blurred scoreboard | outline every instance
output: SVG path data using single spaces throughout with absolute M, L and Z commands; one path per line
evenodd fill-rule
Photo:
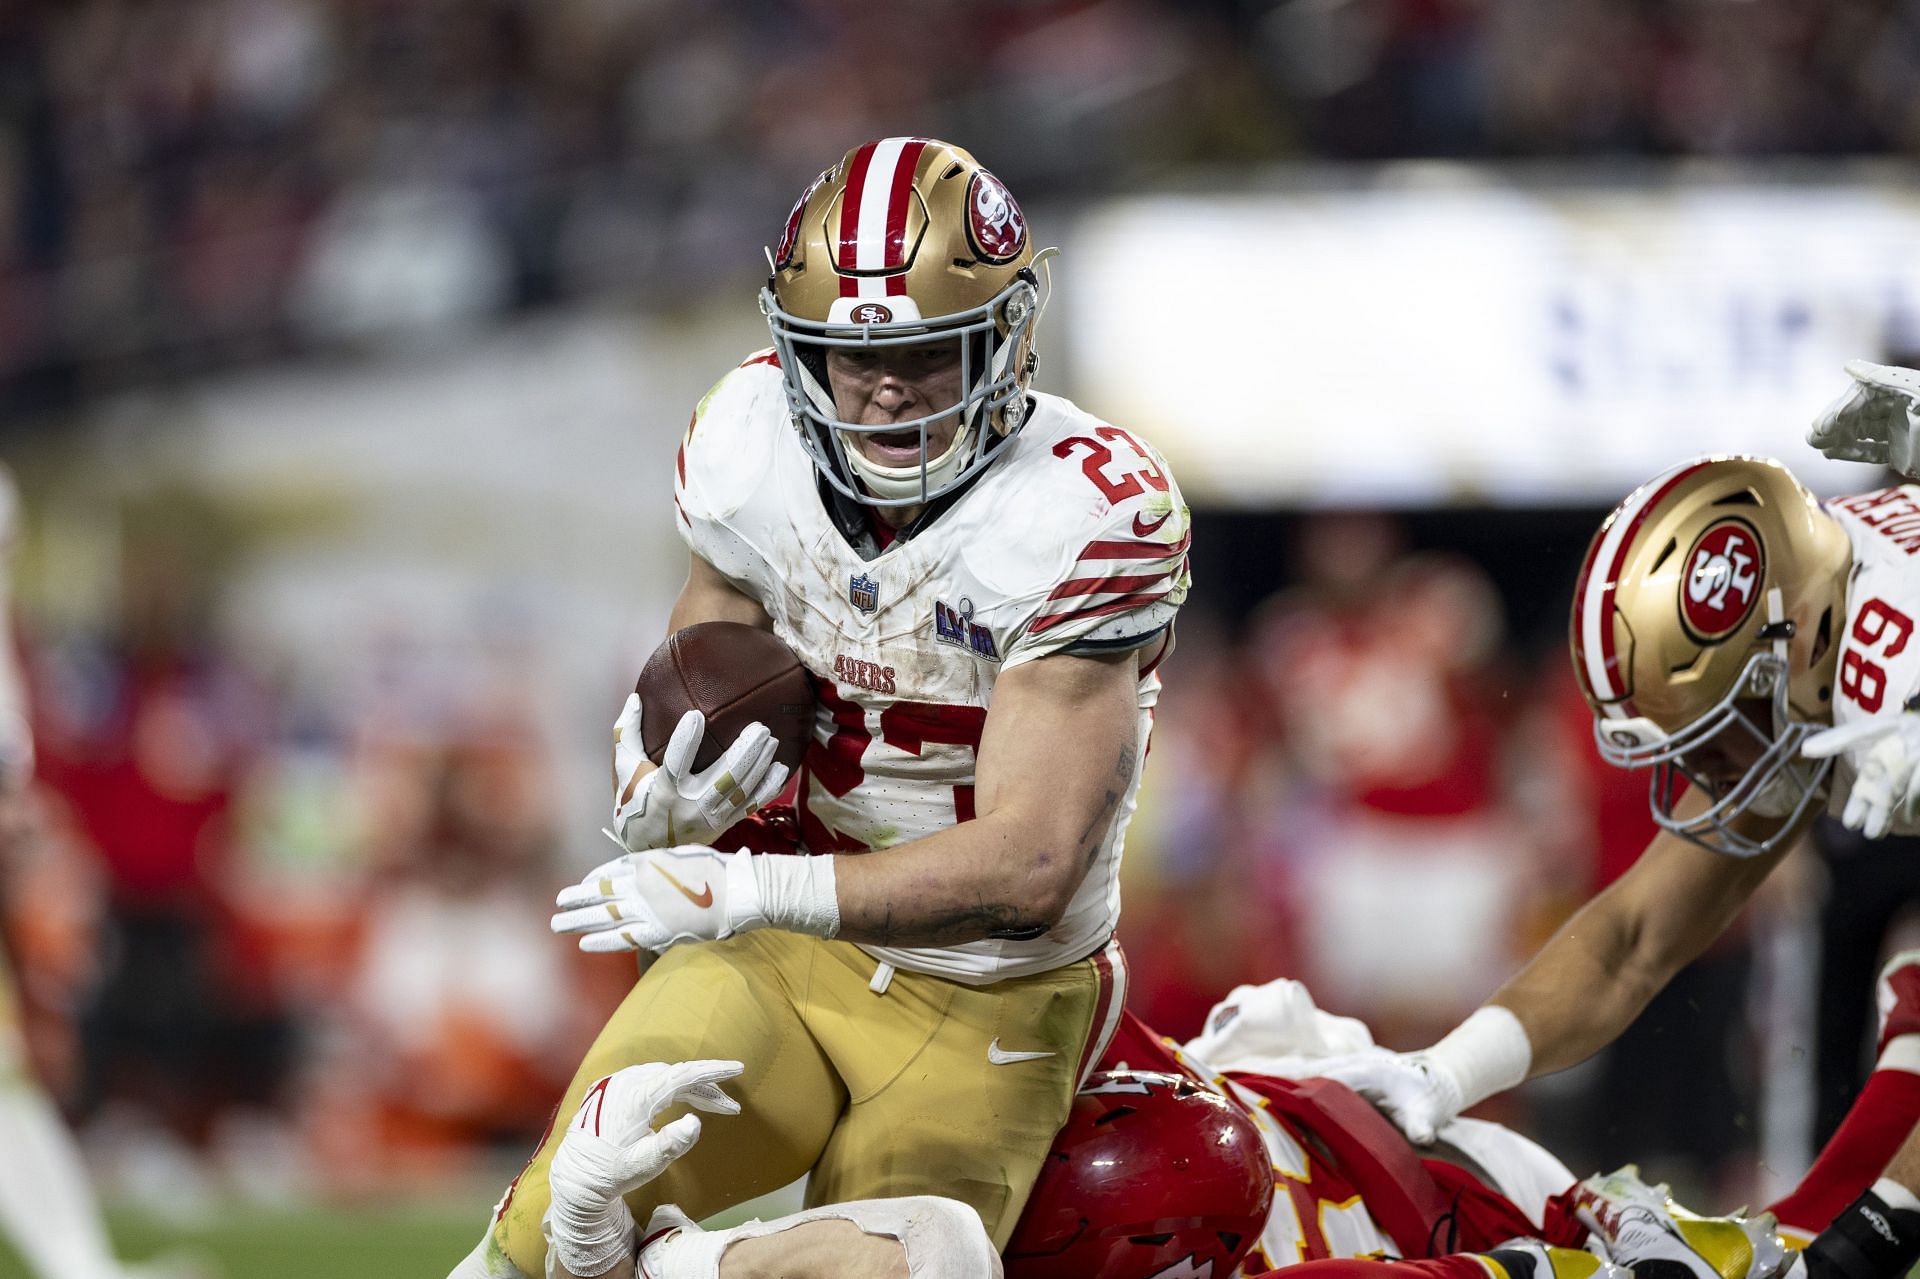
M 1073 222 L 1060 268 L 1060 310 L 1042 340 L 1067 356 L 1070 391 L 1095 413 L 1144 432 L 1172 458 L 1190 499 L 1226 505 L 1608 504 L 1676 459 L 1713 450 L 1773 453 L 1823 492 L 1870 486 L 1872 469 L 1822 460 L 1802 443 L 1809 419 L 1844 387 L 1843 361 L 1920 350 L 1920 185 L 1871 173 L 1828 173 L 1781 182 L 1668 173 L 1658 182 L 1547 182 L 1462 166 L 1409 165 L 1293 182 L 1262 192 L 1145 196 L 1087 208 Z

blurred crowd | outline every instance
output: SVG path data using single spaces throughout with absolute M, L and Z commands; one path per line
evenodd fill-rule
M 273 1202 L 440 1185 L 494 1149 L 520 1151 L 538 1131 L 592 1035 L 634 978 L 632 961 L 590 963 L 547 933 L 544 905 L 567 872 L 560 849 L 580 815 L 567 813 L 527 656 L 502 629 L 451 653 L 395 627 L 342 679 L 299 666 L 219 628 L 221 575 L 178 516 L 129 519 L 111 608 L 82 622 L 30 606 L 17 618 L 38 767 L 25 823 L 0 834 L 0 968 L 17 988 L 33 1067 L 88 1135 L 91 1154 L 114 1194 L 178 1215 L 237 1193 Z
M 866 137 L 914 131 L 964 139 L 1030 203 L 1064 193 L 1120 191 L 1183 167 L 1413 156 L 1533 157 L 1760 156 L 1914 152 L 1920 139 L 1910 88 L 1920 67 L 1920 5 L 1859 0 L 1573 0 L 1544 6 L 1523 0 L 962 0 L 766 0 L 726 5 L 654 0 L 13 0 L 0 8 L 0 412 L 56 408 L 90 392 L 286 354 L 442 338 L 488 317 L 585 295 L 668 303 L 704 286 L 742 287 L 756 267 L 738 248 L 770 240 L 793 196 L 820 166 Z

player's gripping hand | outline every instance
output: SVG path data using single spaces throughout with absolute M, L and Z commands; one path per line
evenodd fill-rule
M 550 922 L 553 932 L 580 936 L 579 949 L 593 954 L 643 949 L 659 953 L 680 942 L 723 939 L 745 929 L 765 925 L 747 852 L 722 854 L 701 845 L 633 852 L 597 866 L 581 882 L 562 890 L 556 897 L 557 910 Z
M 690 709 L 675 726 L 659 767 L 651 768 L 643 747 L 640 700 L 630 693 L 614 729 L 614 771 L 616 790 L 612 832 L 623 846 L 635 852 L 673 845 L 708 842 L 778 794 L 787 780 L 787 766 L 774 762 L 777 744 L 764 724 L 749 724 L 720 758 L 703 771 L 693 772 L 692 764 L 705 732 L 704 714 Z
M 744 930 L 772 926 L 831 938 L 839 929 L 833 858 L 719 852 L 701 845 L 632 852 L 596 867 L 580 883 L 560 891 L 550 925 L 556 933 L 580 935 L 579 949 L 591 953 L 643 950 L 661 952 L 678 943 L 724 939 Z
M 1883 464 L 1911 478 L 1920 478 L 1920 426 L 1916 426 L 1916 412 L 1920 412 L 1920 372 L 1854 359 L 1843 367 L 1855 383 L 1822 411 L 1808 431 L 1807 441 L 1832 459 Z
M 1431 1145 L 1438 1133 L 1458 1115 L 1464 1104 L 1461 1086 L 1448 1069 L 1424 1053 L 1400 1053 L 1377 1051 L 1330 1058 L 1315 1065 L 1315 1074 L 1339 1081 L 1372 1103 L 1415 1145 Z
M 1908 824 L 1920 817 L 1920 711 L 1904 710 L 1825 730 L 1809 737 L 1801 748 L 1804 756 L 1818 759 L 1846 752 L 1854 767 L 1855 777 L 1845 803 L 1841 819 L 1844 825 L 1875 839 L 1885 836 L 1895 821 Z
M 1482 1006 L 1430 1048 L 1407 1055 L 1376 1050 L 1321 1062 L 1318 1073 L 1342 1082 L 1374 1103 L 1414 1144 L 1428 1145 L 1460 1112 L 1526 1079 L 1531 1069 L 1532 1047 L 1524 1026 L 1512 1011 L 1496 1003 Z
M 557 1258 L 571 1275 L 600 1275 L 635 1252 L 634 1222 L 622 1196 L 657 1178 L 666 1167 L 693 1146 L 701 1133 L 701 1118 L 690 1113 L 655 1131 L 652 1121 L 678 1102 L 712 1114 L 739 1114 L 740 1106 L 717 1086 L 745 1069 L 739 1061 L 697 1060 L 675 1064 L 650 1063 L 630 1066 L 597 1081 L 587 1093 L 555 1152 L 549 1171 L 551 1202 L 545 1222 Z

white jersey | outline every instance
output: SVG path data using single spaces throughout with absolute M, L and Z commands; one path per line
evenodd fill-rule
M 794 649 L 816 680 L 820 704 L 797 795 L 804 844 L 811 853 L 859 854 L 925 837 L 974 816 L 975 755 L 999 673 L 1053 653 L 1136 646 L 1169 626 L 1187 591 L 1188 513 L 1162 459 L 1149 446 L 1057 397 L 1035 393 L 1030 417 L 989 466 L 926 526 L 867 560 L 852 546 L 823 501 L 816 470 L 790 422 L 781 371 L 770 351 L 751 359 L 716 385 L 695 412 L 677 462 L 676 523 L 693 552 L 767 610 L 777 636 Z M 1109 940 L 1119 912 L 1118 868 L 1160 681 L 1149 669 L 1138 683 L 1137 757 L 1111 828 L 1059 924 L 1035 939 L 992 939 L 939 948 L 864 948 L 886 964 L 978 984 L 1052 969 L 1085 957 Z
M 1847 591 L 1847 610 L 1835 680 L 1833 721 L 1837 727 L 1900 711 L 1920 693 L 1920 560 L 1920 485 L 1908 484 L 1828 501 L 1825 509 L 1845 528 L 1853 549 L 1853 563 Z M 1845 752 L 1835 761 L 1830 812 L 1841 813 L 1855 775 L 1854 761 Z M 1920 824 L 1894 822 L 1893 834 L 1920 834 Z

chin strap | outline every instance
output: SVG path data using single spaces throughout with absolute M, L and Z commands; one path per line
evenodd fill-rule
M 1789 657 L 1789 645 L 1795 629 L 1786 617 L 1782 591 L 1778 586 L 1767 589 L 1765 597 L 1769 623 L 1764 630 L 1771 635 L 1774 655 L 1782 662 L 1783 670 L 1790 672 Z

